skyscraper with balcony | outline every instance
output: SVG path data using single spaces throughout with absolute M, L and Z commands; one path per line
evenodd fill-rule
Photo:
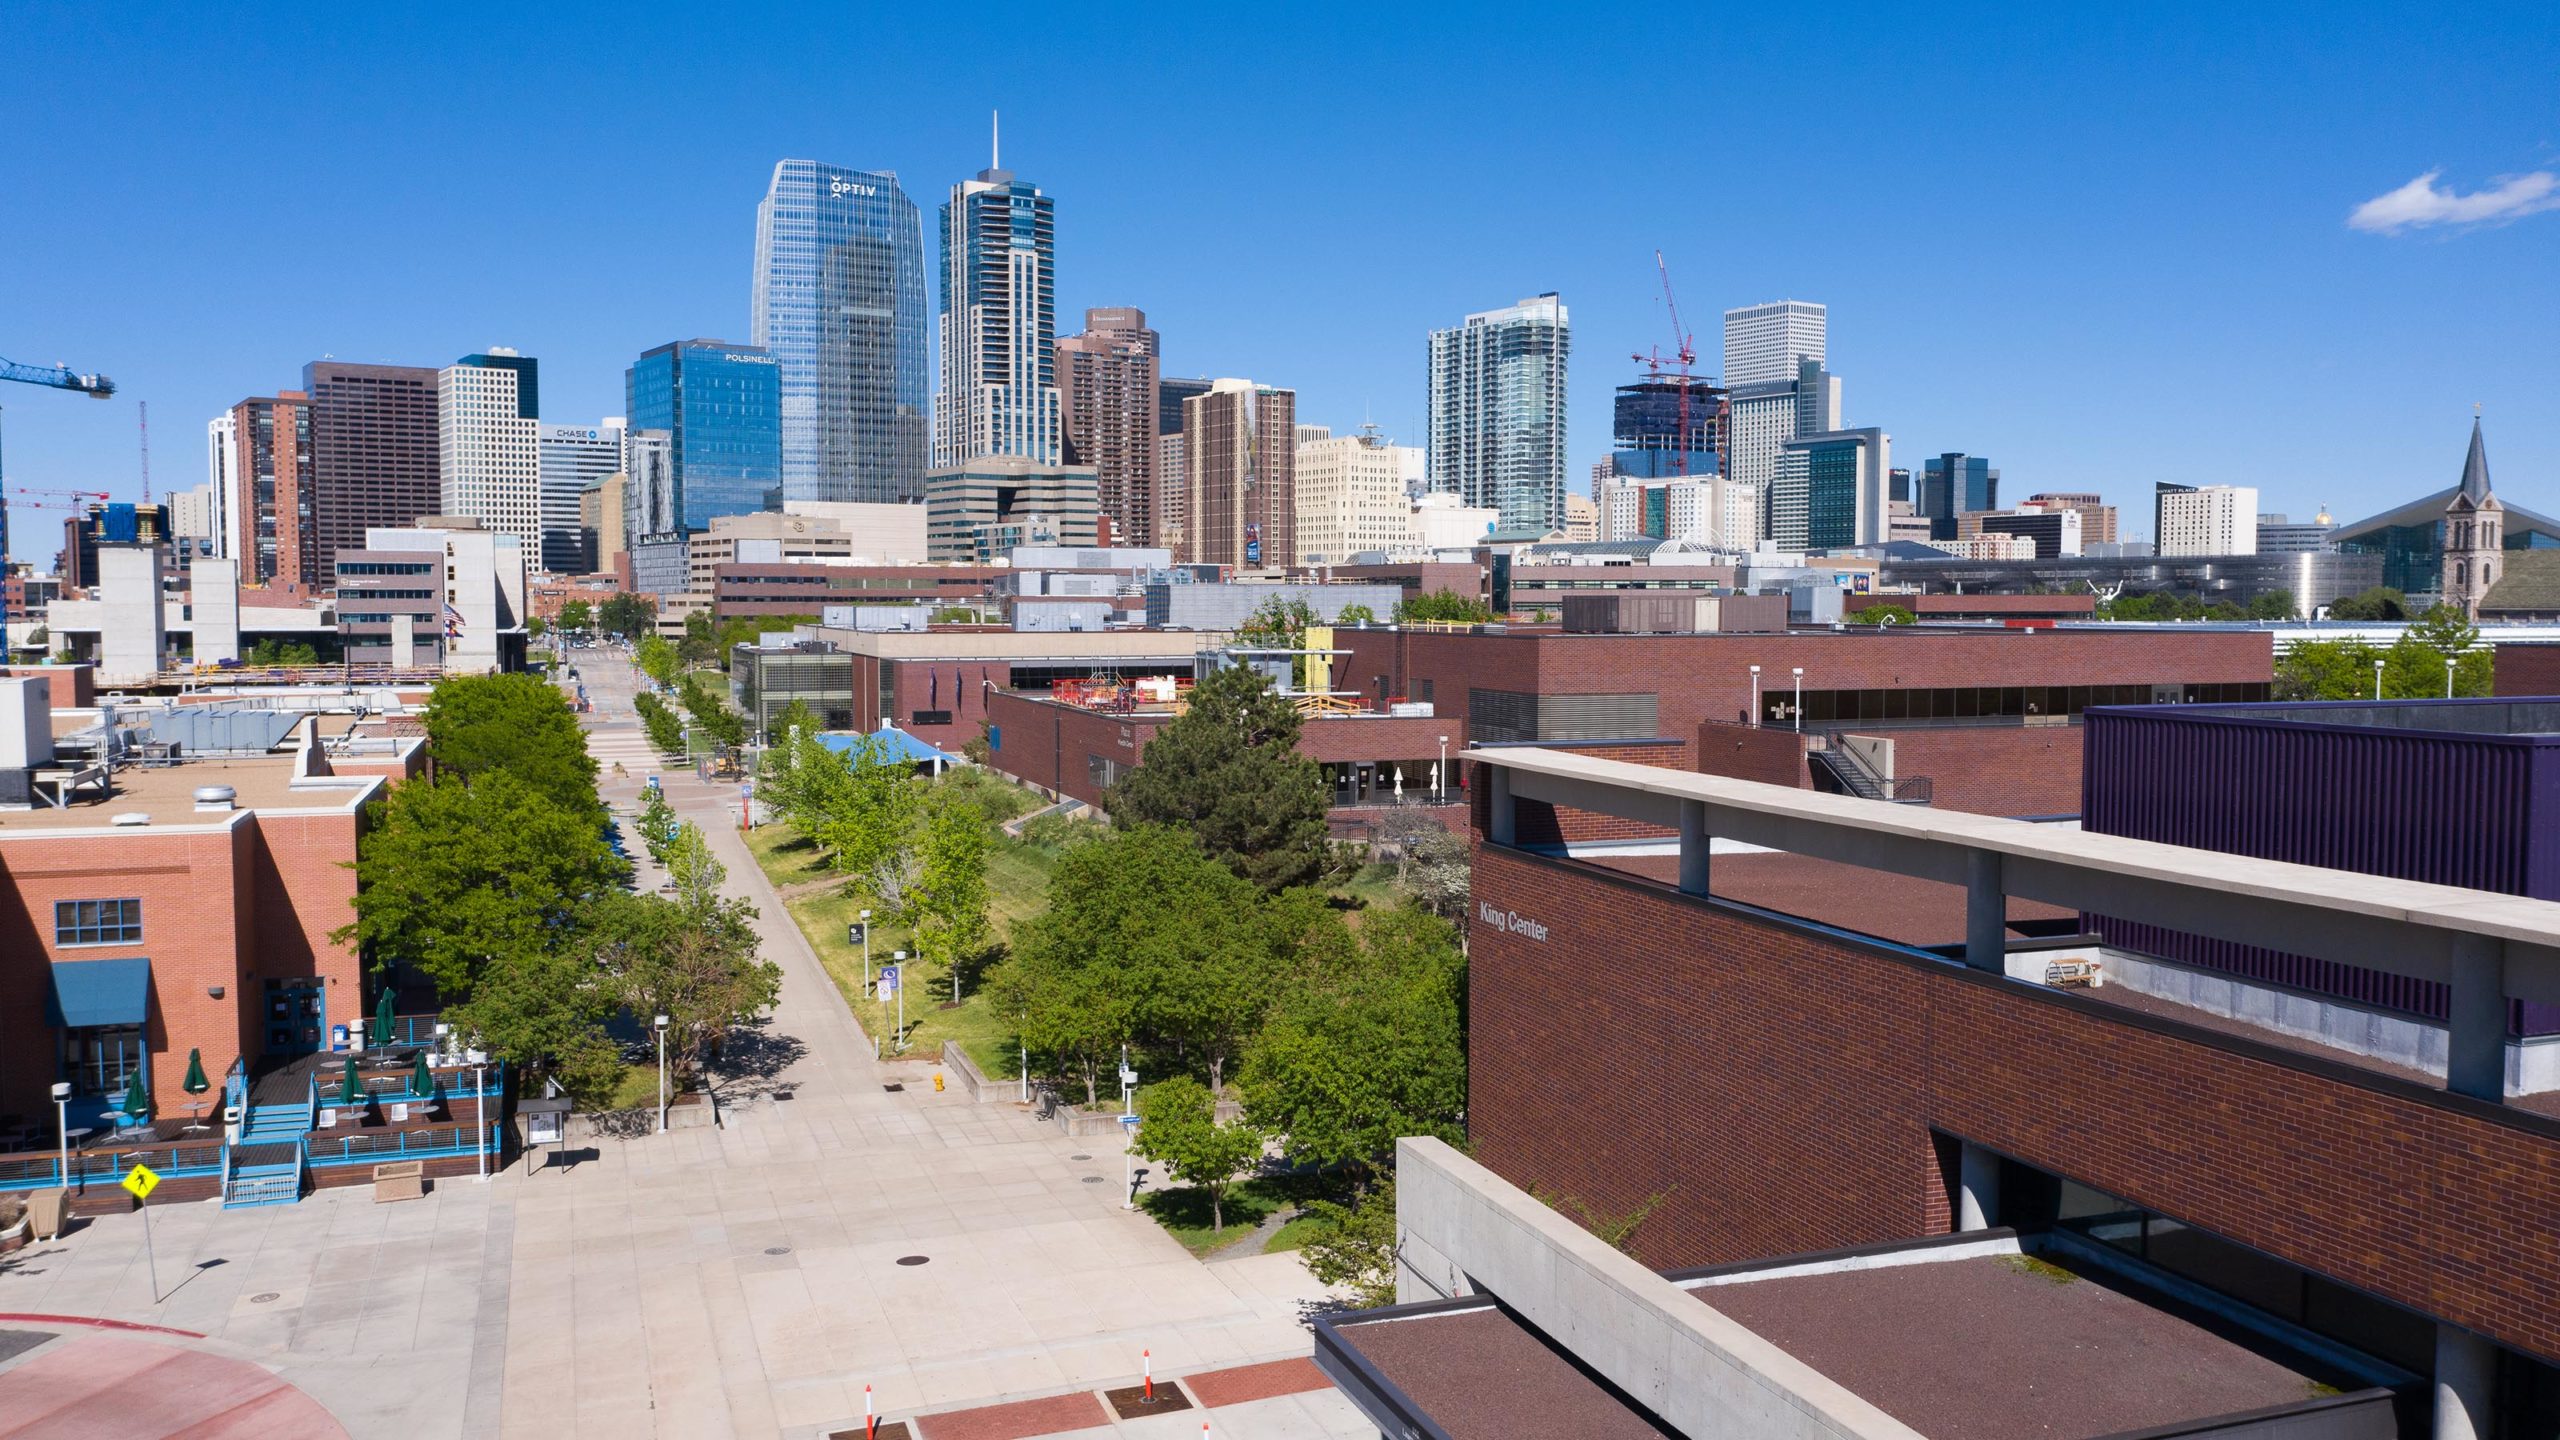
M 706 338 L 667 343 L 645 352 L 626 372 L 627 441 L 624 468 L 633 485 L 627 520 L 633 540 L 703 531 L 714 516 L 747 514 L 774 507 L 782 485 L 781 366 L 761 349 Z
M 1186 497 L 1181 531 L 1169 542 L 1179 561 L 1249 568 L 1286 568 L 1298 563 L 1295 392 L 1242 379 L 1218 379 L 1208 393 L 1185 400 Z
M 1431 489 L 1460 495 L 1468 505 L 1498 510 L 1503 531 L 1560 532 L 1565 520 L 1566 373 L 1570 347 L 1569 315 L 1558 295 L 1550 291 L 1507 307 L 1468 315 L 1461 325 L 1429 333 L 1428 460 Z
M 991 455 L 1019 456 L 1054 465 L 1063 459 L 1062 403 L 1056 379 L 1054 202 L 1036 187 L 993 165 L 955 186 L 940 213 L 944 272 L 941 299 L 941 381 L 934 417 L 933 464 L 943 468 Z
M 1122 307 L 1087 310 L 1085 332 L 1057 341 L 1056 372 L 1061 399 L 1066 463 L 1092 465 L 1098 474 L 1100 512 L 1110 520 L 1119 544 L 1154 545 L 1159 421 L 1159 340 L 1140 309 Z
M 752 340 L 779 365 L 783 495 L 787 500 L 920 502 L 931 443 L 927 297 L 920 212 L 890 172 L 863 171 L 806 160 L 778 161 L 767 194 L 759 203 L 752 294 Z
M 514 537 L 526 557 L 538 555 L 541 542 L 538 447 L 538 362 L 508 347 L 492 347 L 488 352 L 465 356 L 439 373 L 438 398 L 441 514 L 474 519 L 486 530 Z

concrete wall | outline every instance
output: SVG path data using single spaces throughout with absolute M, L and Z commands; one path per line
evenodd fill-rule
M 192 661 L 200 666 L 241 658 L 238 564 L 233 559 L 197 558 L 190 562 L 190 615 L 193 637 Z
M 102 681 L 111 685 L 146 682 L 158 676 L 166 643 L 159 585 L 159 557 L 156 545 L 100 545 L 99 552 L 100 649 L 98 670 Z
M 1408 1138 L 1398 1143 L 1399 1301 L 1421 1301 L 1483 1289 L 1683 1434 L 1701 1436 L 1911 1438 L 1918 1433 L 1630 1258 L 1440 1141 Z
M 2081 808 L 2084 728 L 2070 725 L 2027 725 L 1898 729 L 1888 732 L 1892 747 L 1892 767 L 1884 772 L 1899 780 L 1925 776 L 1931 780 L 1934 808 L 2004 816 L 2044 816 L 2078 814 Z

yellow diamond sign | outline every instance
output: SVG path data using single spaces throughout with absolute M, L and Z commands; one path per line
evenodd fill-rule
M 138 1200 L 147 1200 L 160 1181 L 158 1174 L 146 1166 L 135 1164 L 122 1180 L 122 1186 Z

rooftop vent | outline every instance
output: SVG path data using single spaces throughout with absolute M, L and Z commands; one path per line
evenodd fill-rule
M 146 812 L 122 812 L 111 817 L 111 824 L 118 827 L 147 826 L 151 821 L 151 816 Z
M 236 791 L 234 787 L 226 785 L 209 785 L 197 788 L 193 791 L 194 809 L 199 812 L 223 812 L 235 809 Z

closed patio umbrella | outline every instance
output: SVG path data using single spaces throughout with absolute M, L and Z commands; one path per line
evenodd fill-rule
M 212 1087 L 202 1065 L 200 1049 L 191 1049 L 189 1064 L 183 1083 L 184 1090 L 191 1095 L 202 1095 Z
M 123 1113 L 137 1122 L 146 1117 L 149 1111 L 149 1099 L 145 1089 L 141 1071 L 138 1066 L 130 1075 L 127 1088 L 119 1107 Z
M 388 986 L 383 991 L 374 1017 L 372 1038 L 375 1046 L 384 1047 L 391 1044 L 396 1026 L 393 991 Z
M 352 1106 L 361 1102 L 364 1095 L 355 1059 L 351 1056 L 345 1063 L 342 1083 L 338 1097 L 338 1104 Z
M 434 1081 L 425 1051 L 418 1054 L 411 1080 L 411 1089 L 414 1097 L 424 1099 L 433 1097 Z

